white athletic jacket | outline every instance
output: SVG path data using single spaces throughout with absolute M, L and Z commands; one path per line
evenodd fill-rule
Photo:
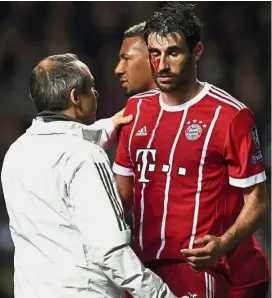
M 175 297 L 159 277 L 143 266 L 129 246 L 130 231 L 124 220 L 124 214 L 108 159 L 103 149 L 96 144 L 104 145 L 110 140 L 106 137 L 114 130 L 112 121 L 108 119 L 89 127 L 73 121 L 57 121 L 46 123 L 40 117 L 33 121 L 32 125 L 10 148 L 5 157 L 1 176 L 7 208 L 10 219 L 10 230 L 15 246 L 14 267 L 15 298 L 95 298 L 122 297 L 124 290 L 128 290 L 134 297 Z M 108 133 L 96 128 L 102 125 L 107 128 Z

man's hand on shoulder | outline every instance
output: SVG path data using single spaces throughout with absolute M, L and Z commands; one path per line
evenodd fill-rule
M 113 116 L 112 119 L 115 129 L 117 130 L 121 127 L 120 126 L 128 124 L 133 120 L 133 115 L 129 115 L 125 116 L 124 115 L 125 108 L 124 108 Z

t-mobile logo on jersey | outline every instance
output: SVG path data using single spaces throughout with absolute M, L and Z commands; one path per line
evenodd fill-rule
M 142 163 L 138 163 L 138 171 L 140 171 L 140 178 L 138 181 L 142 183 L 146 183 L 150 181 L 145 176 L 145 175 L 147 171 L 152 172 L 156 171 L 155 170 L 155 167 L 156 149 L 138 149 L 136 152 L 136 159 L 137 163 L 138 161 Z M 148 155 L 150 154 L 152 159 L 152 163 L 148 163 Z
M 148 183 L 150 180 L 146 178 L 146 172 L 154 172 L 155 170 L 155 166 L 157 149 L 138 149 L 136 152 L 137 169 L 140 173 L 140 177 L 138 181 L 139 182 L 144 183 Z M 163 172 L 169 175 L 171 171 L 172 167 L 168 164 L 163 164 L 161 170 Z M 187 171 L 186 168 L 180 167 L 179 166 L 176 173 L 180 176 L 185 176 Z M 148 159 L 149 153 L 152 160 L 152 163 L 148 162 Z

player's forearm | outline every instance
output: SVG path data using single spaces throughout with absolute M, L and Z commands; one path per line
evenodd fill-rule
M 104 255 L 103 262 L 99 264 L 107 276 L 118 286 L 131 293 L 132 297 L 141 297 L 174 298 L 177 296 L 174 296 L 166 284 L 154 273 L 148 269 L 143 266 L 143 265 L 132 250 L 128 245 L 122 245 L 124 246 L 117 247 L 108 252 Z
M 244 191 L 245 204 L 237 219 L 233 225 L 227 230 L 221 238 L 227 249 L 227 251 L 231 250 L 235 246 L 242 240 L 253 234 L 261 225 L 264 219 L 268 215 L 269 207 L 269 203 L 266 188 L 264 182 L 255 186 Z
M 132 209 L 133 205 L 134 198 L 133 185 L 134 181 L 133 180 L 133 176 L 126 176 L 116 175 L 115 179 L 122 203 L 124 210 L 124 211 L 126 214 Z

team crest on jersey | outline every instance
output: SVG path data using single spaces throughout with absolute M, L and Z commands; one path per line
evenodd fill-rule
M 194 119 L 193 121 L 189 121 L 188 120 L 187 125 L 189 125 L 185 131 L 185 136 L 188 140 L 193 141 L 199 139 L 203 131 L 203 128 L 206 128 L 206 124 L 205 124 L 201 121 Z
M 252 139 L 256 149 L 258 150 L 260 147 L 260 143 L 258 135 L 257 129 L 258 128 L 254 127 L 252 129 Z

